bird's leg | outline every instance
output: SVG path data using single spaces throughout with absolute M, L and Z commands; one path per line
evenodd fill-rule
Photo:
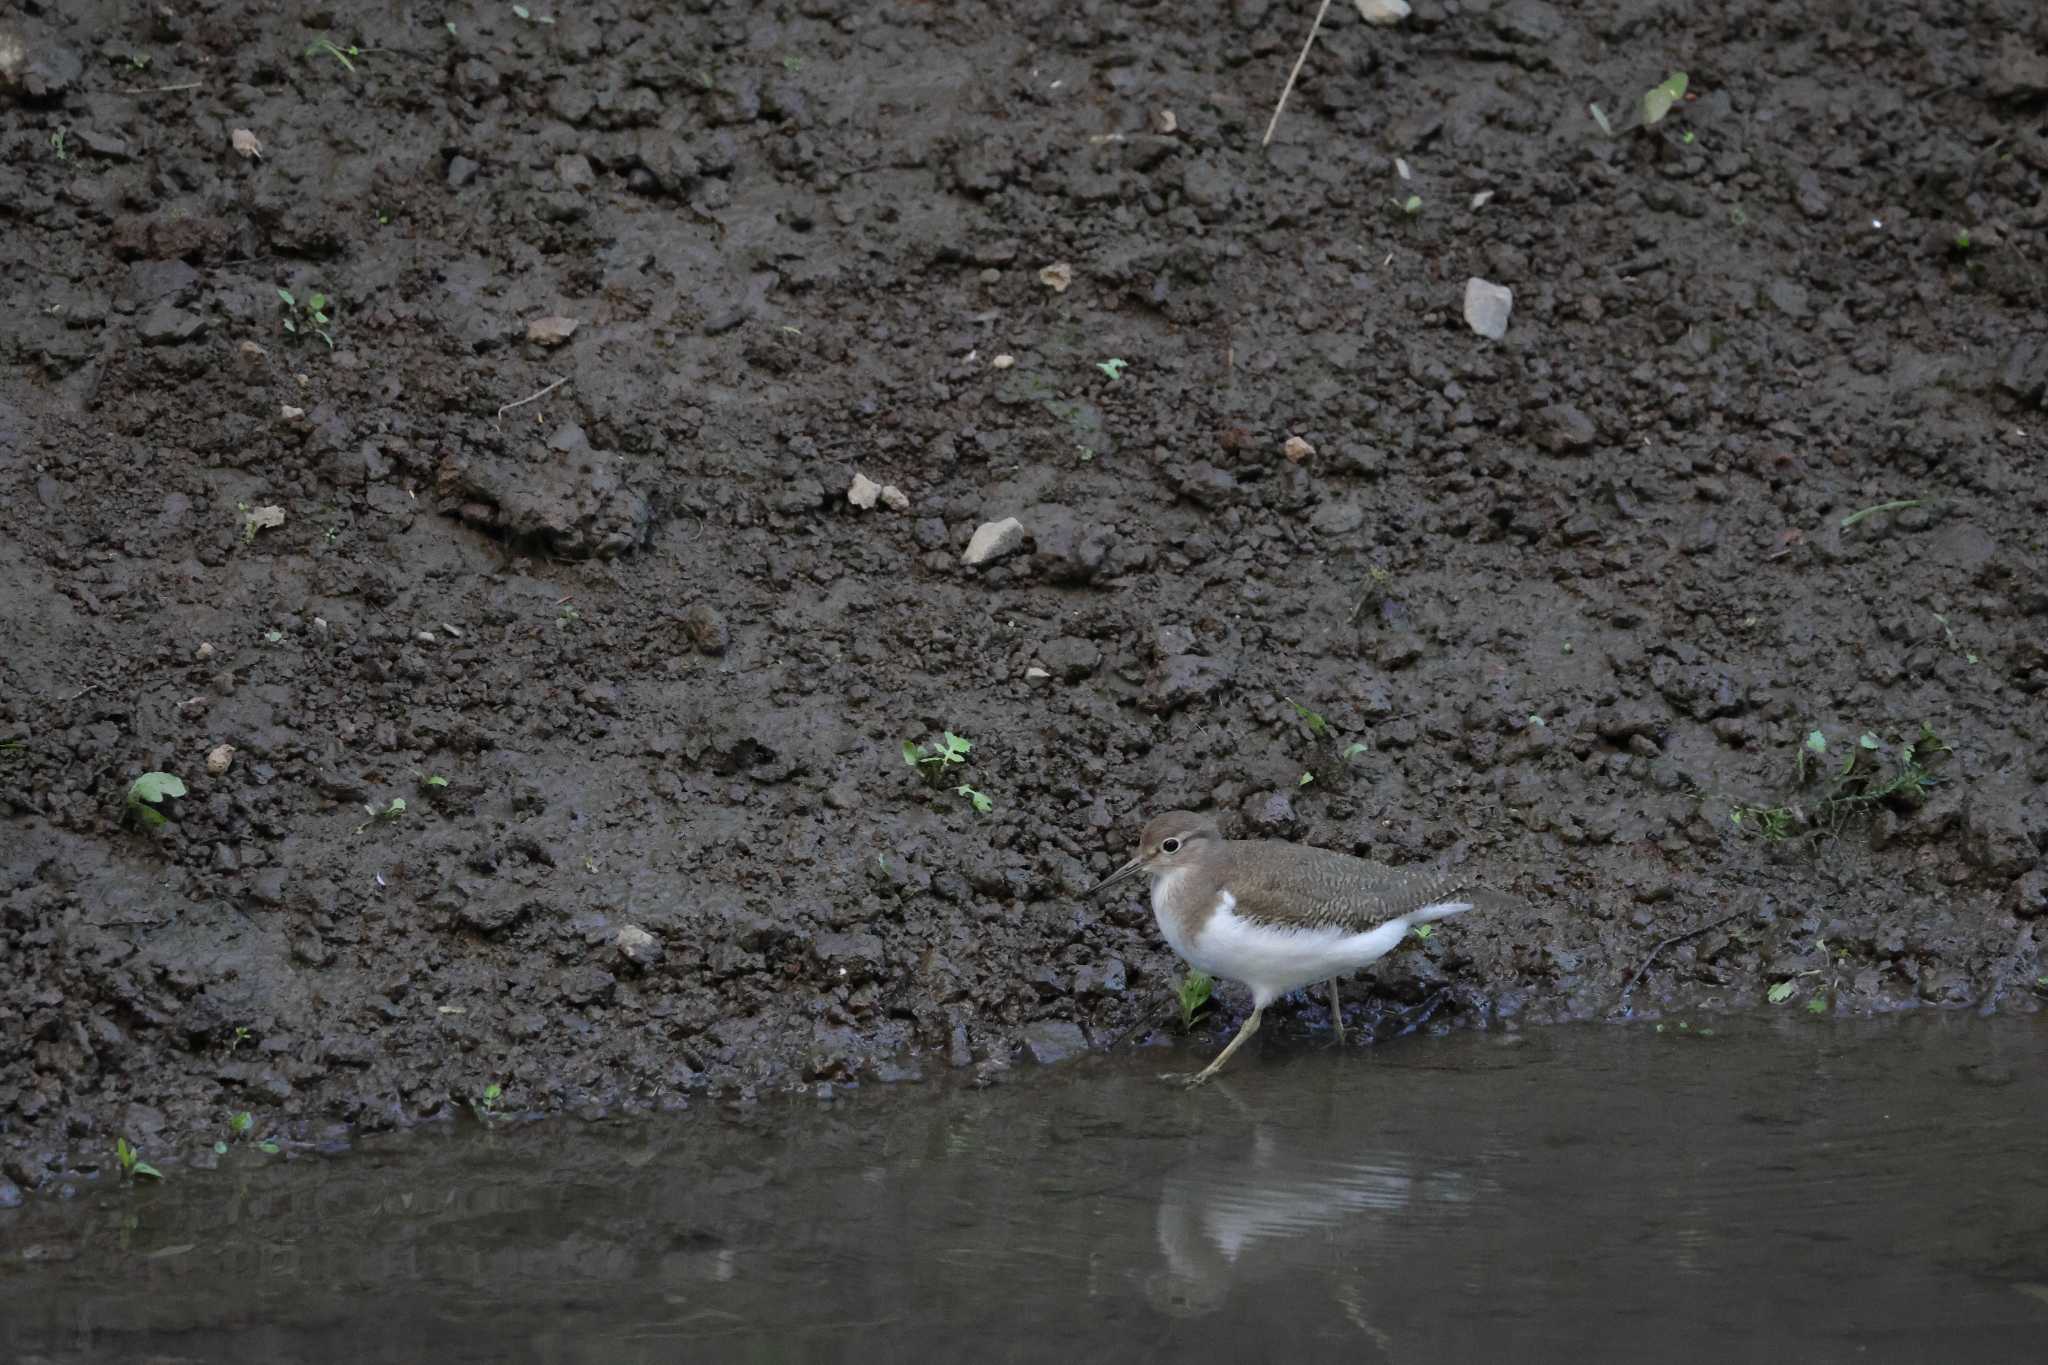
M 1256 1007 L 1225 1049 L 1202 1071 L 1186 1079 L 1185 1084 L 1190 1088 L 1201 1085 L 1210 1079 L 1228 1060 L 1243 1043 L 1257 1032 L 1260 1026 L 1263 1007 Z
M 1345 1040 L 1345 1033 L 1340 1004 L 1337 978 L 1331 978 L 1328 983 L 1331 1019 L 1336 1041 L 1340 1046 Z

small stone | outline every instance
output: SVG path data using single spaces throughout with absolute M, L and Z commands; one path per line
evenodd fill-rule
M 237 752 L 234 746 L 224 743 L 209 751 L 205 762 L 206 770 L 210 776 L 219 777 L 228 771 Z
M 1024 677 L 1029 682 L 1038 682 L 1050 680 L 1052 674 L 1041 667 L 1031 666 L 1025 670 Z
M 1156 131 L 1163 136 L 1170 136 L 1176 134 L 1179 128 L 1177 117 L 1173 110 L 1163 108 L 1155 112 L 1154 123 Z
M 1772 281 L 1766 288 L 1766 296 L 1774 307 L 1788 318 L 1799 319 L 1806 317 L 1809 311 L 1809 295 L 1805 288 L 1789 280 L 1781 278 Z
M 250 893 L 253 898 L 266 905 L 279 906 L 284 903 L 286 886 L 286 870 L 281 867 L 268 867 L 258 871 L 250 882 Z
M 992 368 L 999 370 L 1006 370 L 1013 367 L 1016 363 L 1015 357 L 1007 353 L 995 355 L 990 362 Z
M 262 152 L 261 142 L 250 129 L 234 129 L 231 134 L 231 145 L 238 154 L 245 158 L 261 158 Z
M 1570 404 L 1559 404 L 1544 408 L 1541 414 L 1544 426 L 1542 441 L 1551 452 L 1560 454 L 1570 450 L 1581 450 L 1593 445 L 1598 435 L 1596 425 L 1582 409 Z
M 1355 0 L 1355 6 L 1361 18 L 1370 25 L 1385 26 L 1396 24 L 1411 14 L 1411 7 L 1406 0 Z
M 1034 1061 L 1041 1065 L 1053 1065 L 1085 1050 L 1087 1045 L 1085 1035 L 1079 1025 L 1070 1021 L 1042 1020 L 1027 1025 L 1024 1031 L 1024 1044 Z
M 855 507 L 865 510 L 874 508 L 882 492 L 882 486 L 856 471 L 846 496 L 849 503 Z
M 151 311 L 139 324 L 139 332 L 144 343 L 161 345 L 178 344 L 189 340 L 201 334 L 205 328 L 204 318 L 164 302 Z
M 1492 283 L 1478 277 L 1472 277 L 1467 280 L 1464 301 L 1464 317 L 1468 325 L 1475 333 L 1492 340 L 1500 340 L 1504 337 L 1513 305 L 1513 293 L 1510 288 Z
M 305 409 L 287 404 L 283 404 L 280 408 L 280 416 L 286 420 L 297 420 L 304 417 Z
M 1344 535 L 1356 530 L 1362 525 L 1365 511 L 1359 502 L 1352 500 L 1343 500 L 1326 503 L 1317 508 L 1310 518 L 1311 529 L 1323 535 Z
M 565 188 L 581 191 L 593 188 L 597 182 L 590 160 L 583 155 L 570 153 L 558 157 L 555 163 L 555 174 Z
M 215 647 L 209 642 L 202 642 L 195 653 L 195 657 L 199 661 L 203 662 L 213 659 L 215 652 Z
M 446 178 L 448 186 L 452 189 L 460 189 L 466 187 L 476 176 L 481 168 L 480 163 L 468 156 L 458 155 L 451 158 L 447 165 Z
M 1290 436 L 1283 445 L 1283 455 L 1291 463 L 1299 464 L 1316 453 L 1315 447 L 1300 436 Z
M 528 322 L 526 336 L 528 341 L 549 348 L 560 346 L 571 338 L 579 326 L 578 320 L 558 315 L 551 315 Z
M 1023 524 L 1014 516 L 998 522 L 983 523 L 974 533 L 962 557 L 962 564 L 973 566 L 999 559 L 1020 550 L 1027 536 Z
M 699 602 L 689 607 L 684 616 L 685 628 L 694 646 L 702 653 L 713 657 L 725 654 L 729 644 L 729 634 L 722 620 L 708 603 Z
M 24 1202 L 23 1191 L 10 1179 L 0 1176 L 0 1209 L 11 1209 L 21 1207 Z
M 892 510 L 900 512 L 907 512 L 911 506 L 909 497 L 899 488 L 893 485 L 884 485 L 880 491 L 880 497 L 883 504 Z
M 627 924 L 619 929 L 613 941 L 621 956 L 636 966 L 647 968 L 659 965 L 664 958 L 664 950 L 660 941 L 651 933 L 637 925 Z
M 1064 293 L 1071 285 L 1073 274 L 1071 265 L 1065 262 L 1057 262 L 1040 269 L 1039 276 L 1040 282 L 1057 293 Z

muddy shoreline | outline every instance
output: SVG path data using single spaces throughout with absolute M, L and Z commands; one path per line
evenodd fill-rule
M 1257 144 L 1308 15 L 1249 0 L 1200 25 L 1162 6 L 817 4 L 500 10 L 162 11 L 85 2 L 0 20 L 0 267 L 15 305 L 0 318 L 0 798 L 0 1177 L 14 1194 L 108 1171 L 116 1134 L 162 1163 L 204 1159 L 236 1112 L 296 1141 L 447 1116 L 495 1087 L 508 1110 L 591 1113 L 1058 1060 L 1104 1044 L 1164 1003 L 1174 964 L 1141 904 L 1080 901 L 1153 809 L 1215 808 L 1233 834 L 1291 837 L 1395 862 L 1462 859 L 1535 907 L 1527 922 L 1465 921 L 1382 962 L 1360 1017 L 1449 993 L 1436 1027 L 1500 1028 L 1602 1015 L 1658 942 L 1733 915 L 1661 953 L 1628 1002 L 1636 1011 L 2039 1009 L 2048 893 L 2048 483 L 2041 476 L 2048 383 L 2048 19 L 2016 4 L 2005 27 L 1758 3 L 1684 14 L 1551 3 L 1429 4 L 1387 29 L 1336 5 L 1270 149 Z M 1619 107 L 1675 69 L 1690 92 L 1662 125 L 1602 136 L 1584 105 Z M 1468 276 L 1515 290 L 1504 338 L 1475 336 L 1460 308 Z M 901 754 L 950 730 L 973 748 L 930 783 Z M 126 796 L 149 771 L 183 781 L 154 831 Z M 978 528 L 1015 517 L 1022 530 L 985 563 L 963 563 Z M 1307 999 L 1279 1010 L 1273 1047 L 1327 1023 Z M 857 475 L 899 495 L 850 503 Z

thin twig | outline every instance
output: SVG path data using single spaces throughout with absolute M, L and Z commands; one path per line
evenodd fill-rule
M 570 378 L 566 376 L 551 383 L 527 397 L 502 405 L 497 411 L 497 419 L 501 421 L 505 414 L 514 409 L 539 400 L 568 382 Z
M 156 87 L 132 88 L 117 88 L 116 93 L 127 95 L 144 95 L 185 91 L 201 88 L 205 84 L 202 80 L 184 83 L 167 85 Z
M 1262 148 L 1270 144 L 1282 112 L 1330 5 L 1331 0 L 1322 0 L 1309 34 L 1293 67 L 1274 110 L 1261 143 Z
M 1616 1005 L 1609 1013 L 1610 1017 L 1623 1011 L 1627 1004 L 1630 993 L 1638 985 L 1659 955 L 1668 948 L 1687 939 L 1703 934 L 1737 917 L 1742 912 L 1732 911 L 1710 922 L 1668 937 L 1656 944 L 1624 987 Z

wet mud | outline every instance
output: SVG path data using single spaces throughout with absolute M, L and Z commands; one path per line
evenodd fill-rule
M 1363 1017 L 1442 998 L 1433 1027 L 1481 1029 L 1677 1009 L 2037 1011 L 2048 895 L 2048 483 L 2044 479 L 2048 22 L 2036 6 L 1418 4 L 1405 25 L 1375 29 L 1336 5 L 1269 148 L 1258 145 L 1309 6 L 728 4 L 545 6 L 125 6 L 85 1 L 0 18 L 0 575 L 0 1195 L 107 1174 L 116 1133 L 162 1164 L 205 1161 L 231 1113 L 307 1142 L 449 1116 L 495 1087 L 507 1111 L 598 1113 L 1059 1061 L 1099 1048 L 1166 1003 L 1174 964 L 1140 900 L 1081 901 L 1153 809 L 1214 808 L 1232 832 L 1301 839 L 1394 862 L 1464 861 L 1532 906 L 1528 917 L 1470 916 L 1391 956 L 1351 992 Z M 1689 91 L 1662 124 L 1600 132 L 1586 105 L 1627 112 L 1673 69 Z M 1322 1035 L 1321 1002 L 1297 999 L 1268 1023 L 1267 1057 Z M 1465 323 L 1470 277 L 1514 291 L 1500 341 Z M 934 776 L 904 761 L 951 730 L 973 746 Z M 136 810 L 131 783 L 174 773 L 185 793 Z

